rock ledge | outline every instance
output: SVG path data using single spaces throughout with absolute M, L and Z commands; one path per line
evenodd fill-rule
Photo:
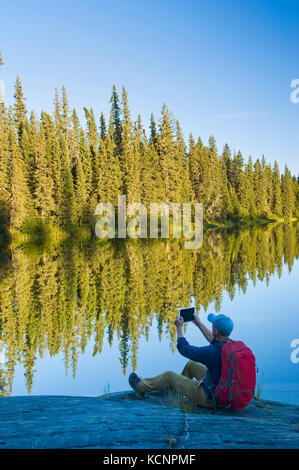
M 148 394 L 147 400 L 137 400 L 132 391 L 105 394 L 98 397 L 38 396 L 2 397 L 0 401 L 0 449 L 52 449 L 57 448 L 142 449 L 163 449 L 172 448 L 176 449 L 229 448 L 261 448 L 265 449 L 284 448 L 299 448 L 299 406 L 288 405 L 278 402 L 253 400 L 248 408 L 239 412 L 217 410 L 214 414 L 210 410 L 198 409 L 197 413 L 188 413 L 170 405 L 166 394 L 155 392 Z

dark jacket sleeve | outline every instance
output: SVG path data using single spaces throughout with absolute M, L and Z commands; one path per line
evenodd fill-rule
M 178 338 L 177 343 L 177 348 L 180 353 L 185 357 L 194 361 L 200 362 L 208 367 L 210 365 L 211 357 L 213 353 L 213 346 L 198 347 L 190 345 L 184 336 L 183 338 Z

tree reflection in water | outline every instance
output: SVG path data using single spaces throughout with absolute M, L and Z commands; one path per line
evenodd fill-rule
M 107 333 L 109 344 L 116 335 L 119 341 L 121 366 L 125 374 L 129 364 L 135 371 L 137 364 L 139 338 L 143 335 L 147 336 L 155 316 L 157 316 L 160 339 L 165 325 L 174 349 L 176 341 L 174 321 L 178 306 L 188 306 L 192 295 L 195 299 L 197 308 L 206 309 L 211 302 L 215 301 L 217 312 L 220 308 L 223 291 L 227 291 L 232 300 L 238 287 L 245 293 L 249 281 L 261 280 L 268 284 L 271 276 L 276 272 L 281 276 L 283 264 L 291 271 L 294 260 L 299 254 L 298 232 L 299 224 L 286 224 L 249 227 L 239 230 L 215 230 L 205 232 L 203 246 L 198 250 L 185 250 L 181 240 L 163 240 L 116 241 L 99 244 L 64 243 L 60 245 L 46 246 L 28 245 L 10 248 L 10 252 L 1 254 L 0 279 L 0 344 L 5 362 L 0 365 L 0 381 L 2 385 L 2 395 L 8 395 L 12 393 L 15 366 L 19 363 L 24 365 L 27 390 L 30 394 L 33 382 L 36 358 L 48 351 L 51 356 L 63 352 L 66 370 L 70 368 L 75 377 L 78 353 L 83 353 L 88 341 L 93 337 L 94 355 L 101 354 L 104 337 Z

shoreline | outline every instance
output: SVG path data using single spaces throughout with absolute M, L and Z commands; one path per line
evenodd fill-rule
M 112 239 L 106 238 L 102 239 L 98 239 L 93 232 L 91 227 L 88 225 L 69 227 L 53 227 L 45 225 L 43 228 L 41 225 L 39 234 L 31 234 L 20 231 L 11 232 L 9 231 L 0 230 L 0 249 L 11 246 L 19 246 L 26 243 L 31 244 L 47 242 L 56 243 L 60 243 L 72 239 L 76 242 L 89 241 L 95 240 L 101 244 L 109 242 L 111 240 L 120 240 L 117 236 Z M 299 221 L 299 218 L 294 217 L 290 218 L 280 218 L 267 219 L 260 218 L 254 219 L 239 219 L 234 221 L 228 220 L 224 222 L 208 221 L 204 221 L 203 226 L 203 230 L 212 230 L 216 229 L 225 230 L 238 230 L 251 227 L 280 224 L 294 223 Z M 159 235 L 157 240 L 162 240 Z M 169 240 L 173 239 L 170 235 Z M 183 237 L 177 240 L 183 240 Z

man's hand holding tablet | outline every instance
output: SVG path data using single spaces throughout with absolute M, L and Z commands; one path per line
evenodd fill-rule
M 177 318 L 181 317 L 185 320 L 183 321 L 186 322 L 195 321 L 196 311 L 195 307 L 190 307 L 186 308 L 179 308 L 178 311 L 178 316 Z

